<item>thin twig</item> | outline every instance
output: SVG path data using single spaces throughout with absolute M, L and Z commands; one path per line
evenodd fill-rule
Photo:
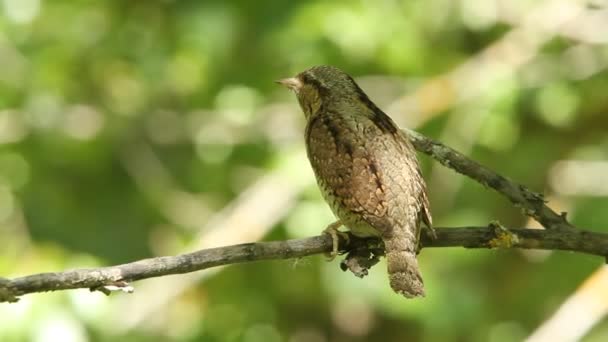
M 430 156 L 445 166 L 471 178 L 482 184 L 495 190 L 506 197 L 516 206 L 521 208 L 524 214 L 533 218 L 547 229 L 576 229 L 566 219 L 566 213 L 559 214 L 548 207 L 542 194 L 536 193 L 530 190 L 524 186 L 516 183 L 468 158 L 462 154 L 439 142 L 433 140 L 421 134 L 411 130 L 404 130 L 417 150 Z
M 174 256 L 157 257 L 109 267 L 70 270 L 56 273 L 43 273 L 11 279 L 0 278 L 0 302 L 16 302 L 20 296 L 30 293 L 85 288 L 106 292 L 127 287 L 129 282 L 154 277 L 192 272 L 217 266 L 263 260 L 296 258 L 330 252 L 332 248 L 332 240 L 327 234 L 303 239 L 242 244 L 201 250 L 196 252 Z M 431 247 L 503 248 L 563 250 L 602 256 L 608 255 L 608 234 L 577 230 L 509 229 L 493 224 L 488 227 L 436 228 L 437 239 L 432 240 L 423 235 L 421 244 L 424 248 Z M 341 251 L 347 251 L 369 242 L 352 236 L 349 242 L 341 241 Z

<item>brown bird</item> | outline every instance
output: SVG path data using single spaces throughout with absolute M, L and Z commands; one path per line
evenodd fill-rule
M 415 151 L 409 140 L 390 118 L 374 104 L 349 75 L 332 66 L 315 66 L 293 77 L 277 81 L 292 90 L 296 95 L 307 121 L 305 136 L 308 157 L 312 166 L 321 192 L 339 221 L 329 226 L 335 240 L 335 231 L 342 223 L 357 237 L 381 237 L 385 246 L 390 284 L 394 291 L 408 297 L 424 296 L 423 280 L 419 272 L 416 256 L 422 220 L 431 229 L 431 218 L 425 184 L 421 174 Z M 335 242 L 334 253 L 337 247 Z

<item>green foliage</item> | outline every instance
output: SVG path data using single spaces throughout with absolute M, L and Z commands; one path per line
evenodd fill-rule
M 566 34 L 566 30 L 527 32 L 492 2 L 435 0 L 425 1 L 142 1 L 4 0 L 0 24 L 0 235 L 0 276 L 6 277 L 71 268 L 115 264 L 160 254 L 174 254 L 195 248 L 197 239 L 214 234 L 213 227 L 230 225 L 226 238 L 234 243 L 254 230 L 264 239 L 284 239 L 318 234 L 333 217 L 321 199 L 302 150 L 303 119 L 293 97 L 272 81 L 291 75 L 315 64 L 333 64 L 360 78 L 362 86 L 400 123 L 422 123 L 417 128 L 534 190 L 546 192 L 555 211 L 568 211 L 575 225 L 600 231 L 607 228 L 605 175 L 598 171 L 608 169 L 608 47 Z M 0 306 L 0 341 L 170 340 L 191 341 L 344 341 L 356 340 L 411 341 L 511 341 L 523 339 L 542 323 L 603 261 L 585 256 L 560 253 L 537 254 L 514 251 L 474 251 L 462 249 L 423 250 L 419 258 L 427 287 L 427 299 L 408 301 L 390 292 L 382 263 L 363 281 L 340 271 L 336 262 L 325 263 L 321 256 L 294 261 L 274 261 L 232 266 L 198 280 L 174 275 L 171 280 L 187 286 L 154 310 L 146 306 L 174 288 L 159 288 L 122 306 L 124 293 L 107 298 L 87 291 L 29 295 L 18 304 Z M 521 227 L 533 224 L 502 197 L 422 157 L 436 224 L 441 226 L 484 225 L 495 219 L 507 226 Z M 523 39 L 509 49 L 488 53 L 491 63 L 485 67 L 479 57 L 483 50 L 508 38 L 515 29 L 534 40 L 549 35 L 537 49 Z M 429 98 L 416 92 L 441 75 L 450 80 Z M 279 191 L 246 200 L 244 195 L 260 185 L 278 184 Z M 513 8 L 512 18 L 525 18 L 536 2 L 522 1 Z M 245 201 L 257 208 L 226 223 L 225 218 Z M 599 340 L 608 328 L 605 322 L 593 329 L 589 340 Z M 395 106 L 397 98 L 410 99 L 407 105 Z M 143 320 L 131 323 L 140 312 L 147 312 Z M 464 78 L 450 78 L 457 69 Z M 135 283 L 136 292 L 148 282 Z M 563 165 L 576 165 L 575 173 Z M 262 217 L 272 211 L 274 220 Z

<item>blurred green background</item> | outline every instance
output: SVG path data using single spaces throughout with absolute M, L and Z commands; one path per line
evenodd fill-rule
M 594 230 L 608 230 L 608 10 L 606 1 L 459 0 L 325 1 L 183 1 L 1 0 L 0 29 L 0 276 L 9 277 L 77 267 L 94 267 L 236 243 L 317 235 L 333 218 L 322 201 L 303 149 L 303 117 L 292 94 L 272 82 L 318 64 L 333 64 L 352 74 L 374 101 L 398 122 L 442 141 L 503 174 L 545 194 L 556 211 L 567 211 L 574 225 Z M 106 296 L 82 290 L 24 296 L 18 304 L 0 304 L 0 341 L 8 341 L 418 341 L 516 341 L 525 339 L 548 320 L 604 260 L 574 253 L 498 250 L 425 249 L 419 257 L 427 288 L 427 298 L 408 301 L 390 292 L 383 264 L 362 280 L 340 271 L 337 260 L 327 264 L 322 256 L 288 261 L 268 261 L 134 283 L 136 293 Z M 494 219 L 510 227 L 536 226 L 502 197 L 422 156 L 436 226 L 486 225 Z M 597 322 L 570 320 L 568 326 L 580 327 L 585 341 L 604 341 L 608 335 L 608 323 L 602 320 L 608 297 L 600 292 L 591 300 L 601 308 L 594 317 Z

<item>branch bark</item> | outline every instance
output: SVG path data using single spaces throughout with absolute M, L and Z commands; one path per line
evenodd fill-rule
M 547 206 L 543 195 L 532 191 L 522 185 L 516 183 L 468 158 L 462 154 L 441 143 L 427 137 L 417 132 L 405 129 L 404 131 L 410 138 L 414 146 L 417 150 L 430 156 L 445 166 L 471 178 L 485 186 L 490 187 L 506 197 L 517 207 L 521 208 L 524 214 L 533 218 L 547 229 L 577 229 L 566 220 L 566 213 L 558 214 Z
M 432 240 L 422 236 L 421 247 L 451 247 L 460 246 L 468 248 L 514 248 L 564 250 L 606 257 L 608 253 L 608 234 L 597 233 L 577 229 L 566 220 L 565 213 L 559 214 L 547 207 L 543 197 L 473 161 L 460 153 L 442 144 L 413 131 L 405 130 L 417 150 L 427 154 L 442 164 L 495 190 L 506 197 L 515 205 L 522 208 L 525 214 L 531 216 L 543 225 L 548 230 L 528 229 L 507 229 L 497 224 L 486 227 L 448 228 L 436 228 L 438 239 Z M 115 290 L 130 291 L 129 282 L 149 278 L 197 271 L 212 267 L 261 260 L 297 258 L 311 255 L 330 252 L 332 248 L 332 242 L 330 236 L 322 235 L 304 239 L 270 242 L 253 243 L 207 249 L 187 254 L 146 259 L 126 264 L 99 268 L 71 270 L 57 273 L 43 273 L 11 279 L 0 278 L 0 302 L 16 302 L 20 296 L 30 293 L 85 288 L 101 291 L 105 293 Z M 349 241 L 342 240 L 340 244 L 342 252 L 352 251 L 359 248 L 373 245 L 377 249 L 378 241 L 372 242 L 352 236 Z
M 130 289 L 129 282 L 155 277 L 192 272 L 218 266 L 265 260 L 299 258 L 312 255 L 331 252 L 332 248 L 332 240 L 327 234 L 308 238 L 282 241 L 251 243 L 200 250 L 192 253 L 170 256 L 151 258 L 115 266 L 85 269 L 78 269 L 55 273 L 43 273 L 11 279 L 0 278 L 0 302 L 17 302 L 20 296 L 31 293 L 85 288 L 106 292 L 119 289 Z M 434 247 L 499 248 L 511 248 L 561 250 L 604 256 L 608 254 L 608 234 L 579 230 L 508 229 L 496 224 L 484 227 L 436 228 L 437 238 L 431 239 L 422 235 L 421 247 L 425 248 Z M 352 236 L 348 241 L 342 239 L 340 243 L 341 251 L 346 252 L 362 246 L 375 245 L 379 242 L 374 239 L 363 239 Z

